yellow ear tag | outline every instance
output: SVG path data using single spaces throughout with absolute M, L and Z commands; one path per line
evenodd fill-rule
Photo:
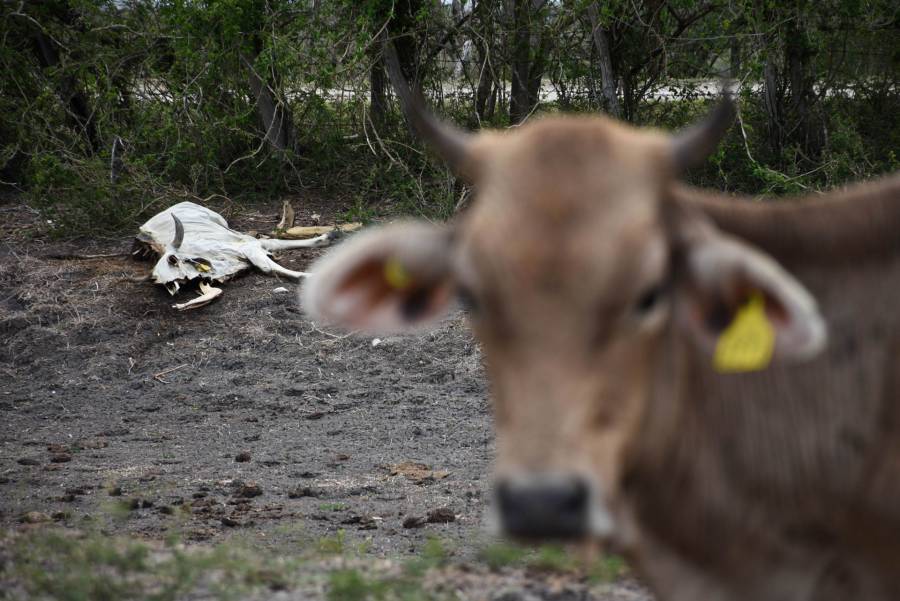
M 210 271 L 210 267 L 206 264 L 201 262 L 197 262 L 195 265 L 198 271 L 202 272 L 206 272 Z
M 395 258 L 390 258 L 384 265 L 383 271 L 385 280 L 392 288 L 400 290 L 408 288 L 412 283 L 412 278 L 402 264 Z
M 757 371 L 766 368 L 772 359 L 775 342 L 775 332 L 765 312 L 765 301 L 761 294 L 755 293 L 744 306 L 739 309 L 731 324 L 723 331 L 717 342 L 713 359 L 714 368 L 721 373 Z

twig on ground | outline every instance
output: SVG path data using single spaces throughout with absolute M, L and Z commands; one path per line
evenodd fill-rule
M 355 330 L 343 335 L 334 334 L 320 329 L 317 326 L 313 325 L 313 330 L 319 333 L 337 340 L 342 340 L 354 335 L 358 332 Z
M 127 252 L 118 252 L 116 253 L 86 254 L 70 253 L 50 254 L 45 257 L 49 259 L 60 260 L 92 260 L 130 256 L 131 253 Z
M 162 383 L 166 384 L 171 383 L 161 378 L 162 376 L 168 374 L 186 367 L 188 367 L 188 364 L 183 364 L 178 366 L 166 369 L 153 375 L 153 378 Z

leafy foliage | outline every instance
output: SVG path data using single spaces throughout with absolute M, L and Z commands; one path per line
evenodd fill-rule
M 822 188 L 896 169 L 900 113 L 898 9 L 888 0 L 794 0 L 790 2 L 662 0 L 652 2 L 571 0 L 545 3 L 490 0 L 444 2 L 368 0 L 364 2 L 297 0 L 51 0 L 39 3 L 3 2 L 0 18 L 0 183 L 18 189 L 64 233 L 121 231 L 176 200 L 222 195 L 243 202 L 312 187 L 336 199 L 352 216 L 368 218 L 387 213 L 410 213 L 445 218 L 453 214 L 464 190 L 420 148 L 390 97 L 382 65 L 380 39 L 385 33 L 397 45 L 404 71 L 447 116 L 470 126 L 499 126 L 546 111 L 594 111 L 610 109 L 601 84 L 601 53 L 606 52 L 623 119 L 675 129 L 699 115 L 708 104 L 706 83 L 728 73 L 743 83 L 740 124 L 708 165 L 691 176 L 699 184 L 752 193 L 783 193 Z M 597 44 L 599 31 L 609 43 L 604 52 Z

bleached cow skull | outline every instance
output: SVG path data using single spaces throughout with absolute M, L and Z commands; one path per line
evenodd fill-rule
M 192 309 L 206 305 L 222 294 L 222 290 L 211 285 L 227 281 L 239 273 L 254 266 L 264 273 L 295 279 L 306 277 L 308 273 L 289 270 L 279 265 L 269 256 L 272 251 L 325 246 L 340 234 L 333 232 L 302 240 L 261 239 L 230 229 L 225 219 L 219 214 L 209 209 L 191 202 L 181 202 L 157 214 L 140 227 L 133 254 L 139 257 L 159 256 L 149 278 L 156 283 L 164 286 L 174 296 L 184 284 L 196 280 L 199 284 L 200 296 L 187 302 L 173 305 L 178 310 Z

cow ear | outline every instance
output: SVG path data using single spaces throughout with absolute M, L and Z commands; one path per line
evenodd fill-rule
M 740 240 L 718 230 L 701 215 L 692 215 L 680 222 L 678 237 L 679 261 L 684 276 L 679 298 L 678 315 L 704 347 L 714 353 L 714 365 L 721 371 L 746 371 L 764 368 L 772 360 L 805 360 L 816 356 L 825 346 L 827 339 L 826 327 L 815 300 L 803 285 L 767 254 Z
M 348 328 L 374 333 L 384 333 L 405 331 L 433 322 L 448 312 L 455 298 L 449 258 L 452 239 L 450 230 L 430 224 L 417 222 L 405 222 L 369 229 L 356 235 L 326 254 L 312 266 L 312 275 L 304 283 L 300 298 L 305 310 L 314 319 Z

